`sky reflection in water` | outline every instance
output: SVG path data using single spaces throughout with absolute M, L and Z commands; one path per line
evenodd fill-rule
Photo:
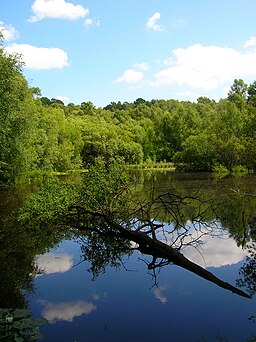
M 92 275 L 85 270 L 89 267 L 85 262 L 79 264 L 80 258 L 80 252 L 78 243 L 74 241 L 64 241 L 59 247 L 37 258 L 38 267 L 45 270 L 45 274 L 35 278 L 36 294 L 29 298 L 30 306 L 35 316 L 41 316 L 47 319 L 49 323 L 42 327 L 43 341 L 110 341 L 218 341 L 219 336 L 225 337 L 229 341 L 236 342 L 245 341 L 253 334 L 255 325 L 248 320 L 250 316 L 255 314 L 255 301 L 242 298 L 217 287 L 187 271 L 171 265 L 161 269 L 157 279 L 159 287 L 152 287 L 153 281 L 147 270 L 146 266 L 142 261 L 138 261 L 139 254 L 135 253 L 125 264 L 127 270 L 118 270 L 107 268 L 106 273 L 99 276 L 95 281 L 91 281 Z M 192 247 L 184 251 L 185 255 L 203 266 L 214 267 L 214 274 L 234 284 L 245 255 L 232 239 L 225 237 L 221 239 L 203 236 L 204 244 L 200 254 L 198 250 Z

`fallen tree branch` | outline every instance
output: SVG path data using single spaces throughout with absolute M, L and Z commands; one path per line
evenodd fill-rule
M 230 291 L 238 295 L 247 298 L 251 298 L 248 294 L 232 285 L 220 279 L 213 274 L 202 267 L 186 258 L 184 255 L 169 245 L 166 244 L 153 237 L 148 236 L 145 232 L 141 232 L 136 230 L 125 228 L 113 219 L 108 215 L 104 213 L 84 209 L 84 214 L 90 215 L 94 217 L 102 218 L 112 230 L 113 234 L 113 230 L 119 235 L 123 238 L 133 242 L 139 246 L 138 249 L 144 254 L 152 255 L 154 261 L 158 258 L 165 260 L 169 263 L 172 263 L 189 271 L 213 283 L 222 288 Z M 150 269 L 154 268 L 154 264 L 150 263 Z

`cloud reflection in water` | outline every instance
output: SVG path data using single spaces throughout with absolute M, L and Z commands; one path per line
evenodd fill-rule
M 164 287 L 161 286 L 153 288 L 153 290 L 152 290 L 154 294 L 156 299 L 157 299 L 163 304 L 167 303 L 168 301 L 167 297 L 162 293 L 167 289 Z
M 226 237 L 218 238 L 205 235 L 201 239 L 203 246 L 198 246 L 197 250 L 195 247 L 186 247 L 182 252 L 187 258 L 205 268 L 209 267 L 213 267 L 217 268 L 223 266 L 236 264 L 241 261 L 247 256 L 247 252 L 240 247 L 237 246 L 236 242 L 232 238 Z
M 39 272 L 42 272 L 43 274 L 62 273 L 67 272 L 73 265 L 73 258 L 71 255 L 67 254 L 63 254 L 45 253 L 45 254 L 37 256 L 36 261 L 36 263 L 39 269 Z
M 80 301 L 67 302 L 63 303 L 53 303 L 46 301 L 41 301 L 41 303 L 44 307 L 43 311 L 42 312 L 42 317 L 46 319 L 50 324 L 53 324 L 59 321 L 63 321 L 72 322 L 75 317 L 78 317 L 84 314 L 88 315 L 89 314 L 97 309 L 97 306 L 91 302 L 86 302 L 82 300 L 78 300 Z

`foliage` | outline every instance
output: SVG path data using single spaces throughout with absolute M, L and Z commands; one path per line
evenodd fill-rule
M 19 175 L 27 171 L 32 168 L 36 156 L 33 149 L 33 145 L 34 131 L 35 127 L 33 118 L 35 115 L 35 104 L 32 93 L 29 89 L 26 81 L 22 75 L 21 70 L 22 64 L 18 56 L 5 54 L 4 49 L 0 47 L 0 140 L 1 144 L 0 153 L 0 181 L 14 180 Z
M 245 167 L 241 165 L 237 165 L 232 168 L 232 173 L 235 174 L 244 174 L 248 173 L 248 169 Z
M 75 208 L 79 207 L 111 214 L 115 216 L 115 212 L 120 213 L 124 208 L 126 211 L 126 204 L 129 197 L 129 190 L 127 185 L 131 177 L 126 171 L 126 169 L 120 160 L 113 160 L 106 163 L 102 158 L 98 158 L 95 165 L 90 167 L 89 171 L 85 173 L 79 182 L 76 180 L 62 180 L 54 176 L 46 178 L 42 183 L 38 191 L 31 195 L 19 212 L 18 219 L 19 224 L 28 230 L 32 228 L 35 235 L 37 231 L 41 231 L 41 240 L 45 240 L 51 236 L 57 236 L 58 234 L 67 234 L 66 229 L 72 212 L 71 208 Z M 77 225 L 82 224 L 78 219 Z M 75 224 L 73 228 L 77 228 Z
M 214 146 L 216 139 L 215 135 L 208 135 L 203 133 L 195 136 L 190 136 L 186 139 L 182 145 L 182 150 L 176 153 L 174 157 L 174 163 L 183 163 L 183 165 L 186 165 L 186 169 L 190 171 L 211 171 L 213 167 L 216 158 L 215 155 L 215 150 Z
M 90 266 L 87 271 L 93 274 L 93 279 L 96 279 L 100 274 L 104 273 L 107 266 L 119 268 L 123 263 L 124 256 L 131 255 L 131 246 L 129 241 L 121 237 L 116 234 L 111 234 L 111 231 L 103 233 L 103 232 L 91 234 L 86 234 L 80 237 L 79 241 L 81 246 L 81 252 L 82 256 L 85 261 L 90 262 Z M 103 222 L 100 224 L 103 226 Z
M 39 229 L 50 227 L 51 223 L 57 224 L 59 218 L 64 216 L 67 212 L 69 207 L 74 204 L 77 200 L 79 195 L 79 186 L 74 186 L 74 181 L 67 181 L 63 182 L 56 177 L 48 177 L 42 184 L 39 190 L 35 194 L 31 195 L 26 203 L 20 211 L 18 218 L 19 222 L 23 225 L 30 226 L 31 224 Z M 61 230 L 62 222 L 60 221 L 58 226 Z
M 245 287 L 248 292 L 252 296 L 256 294 L 256 246 L 254 241 L 253 244 L 249 245 L 248 252 L 249 250 L 249 255 L 246 259 L 246 263 L 241 267 L 239 271 L 239 276 L 240 274 L 241 278 L 237 280 L 237 285 L 240 287 Z
M 199 97 L 197 102 L 170 100 L 155 100 L 149 101 L 139 98 L 131 103 L 112 102 L 104 108 L 97 108 L 89 101 L 76 105 L 72 103 L 66 105 L 59 99 L 43 97 L 39 88 L 30 88 L 22 73 L 22 62 L 19 55 L 8 55 L 0 45 L 0 182 L 16 181 L 34 171 L 63 172 L 70 170 L 90 167 L 100 157 L 108 161 L 114 158 L 122 158 L 126 164 L 141 164 L 150 160 L 154 162 L 174 162 L 177 169 L 196 171 L 213 171 L 214 165 L 221 164 L 230 171 L 239 165 L 250 170 L 256 170 L 255 154 L 256 102 L 256 81 L 249 85 L 240 79 L 235 79 L 226 98 L 216 102 L 205 97 Z
M 102 158 L 98 158 L 95 165 L 90 168 L 79 183 L 71 181 L 62 181 L 56 178 L 49 178 L 44 181 L 38 191 L 30 197 L 21 210 L 18 219 L 21 229 L 32 230 L 34 236 L 38 236 L 43 246 L 46 241 L 53 243 L 58 241 L 60 236 L 68 238 L 70 236 L 77 235 L 77 229 L 79 230 L 80 240 L 83 241 L 82 252 L 85 258 L 90 261 L 92 266 L 89 270 L 95 276 L 104 270 L 106 265 L 117 266 L 121 264 L 121 260 L 124 254 L 129 254 L 130 246 L 126 239 L 112 235 L 111 230 L 99 218 L 96 222 L 91 220 L 91 216 L 85 213 L 84 210 L 98 211 L 115 217 L 127 212 L 127 202 L 129 198 L 129 193 L 127 185 L 130 178 L 125 170 L 124 165 L 121 160 L 105 162 Z M 96 224 L 100 226 L 101 234 L 96 231 L 91 235 L 90 230 Z
M 223 175 L 229 174 L 229 170 L 224 166 L 220 164 L 214 164 L 213 169 L 214 173 L 225 174 Z
M 22 184 L 1 192 L 0 213 L 0 271 L 1 275 L 0 290 L 0 308 L 23 308 L 27 306 L 26 302 L 25 293 L 33 293 L 34 289 L 33 278 L 37 274 L 38 270 L 35 258 L 37 255 L 45 253 L 48 248 L 52 248 L 64 238 L 69 238 L 70 232 L 67 233 L 67 228 L 63 229 L 62 225 L 53 227 L 49 218 L 49 213 L 47 214 L 50 205 L 42 202 L 41 209 L 39 203 L 36 206 L 34 196 L 31 197 L 31 191 L 38 191 L 36 184 Z M 20 208 L 28 201 L 33 206 L 35 206 L 35 210 L 32 215 L 32 208 L 26 212 L 26 216 Z M 45 208 L 45 224 L 42 223 L 43 218 L 38 217 Z M 59 202 L 52 197 L 49 196 L 46 198 L 54 204 Z M 17 215 L 22 212 L 23 219 L 18 220 Z M 58 210 L 61 210 L 62 206 L 58 204 Z M 54 197 L 59 195 L 57 190 Z M 28 209 L 28 204 L 24 206 Z
M 32 318 L 30 310 L 24 309 L 0 309 L 0 340 L 8 342 L 25 342 L 36 341 L 41 335 L 39 331 L 40 326 L 46 322 L 43 318 Z

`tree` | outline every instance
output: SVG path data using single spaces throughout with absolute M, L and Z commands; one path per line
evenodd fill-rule
M 249 250 L 249 254 L 246 259 L 246 263 L 241 267 L 239 273 L 241 277 L 241 278 L 237 280 L 237 285 L 240 287 L 244 287 L 252 297 L 256 292 L 256 244 L 254 240 L 250 246 Z
M 82 110 L 84 115 L 95 115 L 95 107 L 92 102 L 88 101 L 89 102 L 82 102 L 80 106 Z
M 174 161 L 177 166 L 182 165 L 182 168 L 187 170 L 194 171 L 212 171 L 214 165 L 216 161 L 216 153 L 217 139 L 215 134 L 202 133 L 195 136 L 191 135 L 183 142 L 182 146 L 182 150 L 178 152 L 174 155 Z
M 49 106 L 46 107 L 42 106 L 38 108 L 38 114 L 39 120 L 37 128 L 37 136 L 36 140 L 34 144 L 38 157 L 37 158 L 37 169 L 44 170 L 56 170 L 58 162 L 59 154 L 59 136 L 64 124 L 64 114 L 61 108 L 57 108 Z
M 249 85 L 247 93 L 248 93 L 248 98 L 247 96 L 248 103 L 254 106 L 255 108 L 256 104 L 256 81 L 253 82 L 253 83 Z
M 246 148 L 244 145 L 244 141 L 235 136 L 231 136 L 230 139 L 224 139 L 226 140 L 219 139 L 216 144 L 217 148 L 216 149 L 217 155 L 216 162 L 220 164 L 225 166 L 227 169 L 231 171 L 233 167 L 240 165 L 244 165 L 246 158 L 245 156 Z M 246 163 L 245 166 L 247 166 Z
M 2 47 L 0 47 L 0 181 L 12 181 L 24 174 L 34 167 L 36 156 L 34 152 L 33 144 L 36 124 L 35 117 L 36 106 L 32 92 L 29 88 L 27 82 L 21 72 L 23 64 L 18 55 L 11 55 L 6 53 Z
M 32 94 L 34 98 L 37 98 L 41 96 L 41 91 L 39 87 L 34 87 L 30 88 Z
M 216 107 L 216 114 L 212 121 L 210 129 L 216 133 L 218 137 L 224 140 L 229 139 L 232 135 L 237 136 L 241 135 L 246 116 L 246 113 L 242 112 L 234 103 L 226 99 L 221 99 L 218 103 Z
M 57 161 L 55 164 L 56 169 L 59 171 L 76 170 L 80 168 L 82 164 L 81 153 L 83 147 L 82 130 L 82 123 L 79 119 L 72 116 L 68 116 L 68 117 L 64 119 L 60 128 L 58 136 L 58 146 Z
M 51 98 L 51 103 L 52 105 L 56 104 L 59 105 L 64 106 L 64 105 L 63 101 L 59 100 L 61 99 Z
M 248 86 L 247 85 L 242 79 L 235 79 L 233 84 L 231 87 L 231 89 L 228 94 L 228 99 L 236 104 L 238 108 L 242 109 L 246 105 L 247 93 Z
M 48 106 L 51 105 L 51 100 L 49 98 L 45 97 L 41 97 L 40 100 L 44 106 Z
M 247 88 L 248 88 L 246 83 L 241 79 L 235 79 L 233 85 L 231 86 L 231 90 L 229 91 L 228 96 L 230 96 L 232 99 L 232 95 L 236 94 L 244 98 L 245 99 L 247 95 Z
M 142 98 L 138 98 L 134 101 L 134 105 L 137 106 L 141 104 L 143 104 L 147 102 Z

